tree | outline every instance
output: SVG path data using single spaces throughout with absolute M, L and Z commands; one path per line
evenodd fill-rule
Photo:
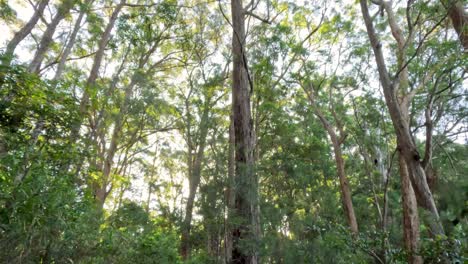
M 44 11 L 44 10 L 48 4 L 49 0 L 41 0 L 36 7 L 32 17 L 30 19 L 19 31 L 15 33 L 13 38 L 8 44 L 6 48 L 6 52 L 7 56 L 13 56 L 15 50 L 19 43 L 30 34 L 39 19 L 42 15 Z
M 53 36 L 57 27 L 61 20 L 62 20 L 68 15 L 70 11 L 76 3 L 76 0 L 64 0 L 62 4 L 57 8 L 57 12 L 50 23 L 48 24 L 33 58 L 29 66 L 29 70 L 34 73 L 39 73 L 42 61 L 50 45 L 52 44 Z
M 383 46 L 377 35 L 373 22 L 370 16 L 367 1 L 361 1 L 361 8 L 370 42 L 373 50 L 386 102 L 396 134 L 399 154 L 400 172 L 404 205 L 405 244 L 407 249 L 411 253 L 409 259 L 410 263 L 421 263 L 422 259 L 414 252 L 419 252 L 419 226 L 418 213 L 414 201 L 413 188 L 417 200 L 417 204 L 429 211 L 430 217 L 426 218 L 433 235 L 444 235 L 444 231 L 432 191 L 429 184 L 431 180 L 431 172 L 426 165 L 429 157 L 421 158 L 411 126 L 411 118 L 410 106 L 414 100 L 415 95 L 430 82 L 435 73 L 440 70 L 440 61 L 429 70 L 425 71 L 417 86 L 410 84 L 410 69 L 412 61 L 417 57 L 426 40 L 431 33 L 436 30 L 445 18 L 445 16 L 435 21 L 423 36 L 419 43 L 414 43 L 415 35 L 422 33 L 416 31 L 421 19 L 419 15 L 413 22 L 413 3 L 409 2 L 405 10 L 407 17 L 407 35 L 398 24 L 391 2 L 379 1 L 375 2 L 387 14 L 387 21 L 397 45 L 395 55 L 397 62 L 395 76 L 390 75 L 382 50 Z M 427 126 L 426 147 L 425 155 L 431 155 L 431 119 L 429 113 L 426 122 Z M 417 44 L 416 49 L 410 47 Z M 407 176 L 410 180 L 411 184 L 408 184 Z
M 233 68 L 232 77 L 232 107 L 234 127 L 236 171 L 235 182 L 235 214 L 240 217 L 240 223 L 233 228 L 233 241 L 232 258 L 231 263 L 259 263 L 257 245 L 259 236 L 258 231 L 257 215 L 259 214 L 257 205 L 258 193 L 257 195 L 258 182 L 254 170 L 253 142 L 254 138 L 250 104 L 250 97 L 253 90 L 249 73 L 245 50 L 246 41 L 245 28 L 245 12 L 241 0 L 231 0 L 232 29 L 233 31 L 232 40 Z M 242 242 L 250 240 L 253 245 L 244 250 Z

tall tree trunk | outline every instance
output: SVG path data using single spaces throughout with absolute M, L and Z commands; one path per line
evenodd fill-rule
M 66 15 L 68 15 L 71 9 L 74 5 L 76 1 L 74 0 L 65 0 L 58 8 L 57 12 L 50 23 L 47 26 L 46 30 L 43 35 L 41 39 L 40 43 L 32 60 L 29 66 L 29 71 L 35 73 L 39 73 L 41 64 L 45 56 L 45 55 L 53 41 L 53 36 L 58 25 L 60 21 L 64 19 Z
M 82 21 L 85 16 L 86 12 L 86 8 L 82 8 L 78 17 L 76 21 L 73 29 L 66 46 L 60 58 L 54 78 L 54 80 L 59 80 L 65 67 L 66 61 L 71 52 L 76 40 L 76 38 L 81 27 L 81 25 Z
M 235 205 L 236 215 L 240 218 L 240 223 L 233 228 L 233 241 L 232 258 L 231 263 L 243 263 L 254 264 L 258 263 L 258 246 L 259 240 L 257 216 L 257 208 L 258 195 L 257 191 L 258 181 L 254 172 L 253 141 L 253 133 L 250 100 L 250 94 L 252 87 L 249 86 L 249 80 L 245 50 L 245 29 L 244 10 L 242 4 L 242 0 L 231 0 L 231 6 L 233 33 L 232 40 L 233 67 L 232 80 L 232 98 L 233 102 L 232 106 L 235 134 L 236 166 L 235 187 Z
M 335 158 L 337 169 L 337 173 L 339 177 L 340 182 L 340 186 L 342 198 L 344 209 L 350 229 L 353 234 L 358 234 L 358 226 L 356 218 L 352 201 L 352 197 L 348 179 L 347 178 L 345 172 L 345 164 L 341 148 L 341 144 L 338 141 L 338 139 L 334 133 L 331 135 Z
M 422 264 L 423 262 L 422 256 L 418 255 L 419 249 L 419 220 L 417 203 L 415 194 L 411 183 L 409 174 L 404 157 L 401 155 L 399 155 L 399 167 L 401 182 L 401 188 L 403 204 L 403 215 L 404 237 L 404 241 L 405 247 L 408 253 L 408 263 L 415 264 Z
M 358 226 L 355 214 L 353 205 L 351 192 L 345 170 L 345 163 L 343 157 L 341 146 L 346 136 L 341 126 L 337 125 L 341 135 L 337 135 L 336 129 L 332 125 L 326 118 L 322 111 L 317 107 L 314 94 L 313 87 L 309 90 L 305 87 L 303 87 L 306 94 L 313 109 L 314 113 L 318 118 L 330 137 L 334 153 L 337 170 L 337 174 L 339 178 L 340 184 L 340 190 L 342 202 L 345 214 L 349 227 L 351 231 L 354 235 L 358 234 Z M 332 109 L 334 118 L 336 123 L 340 123 L 334 111 Z
M 373 49 L 382 86 L 387 107 L 396 133 L 399 154 L 403 156 L 406 162 L 413 187 L 415 191 L 417 200 L 419 205 L 429 211 L 430 215 L 428 223 L 432 233 L 443 235 L 444 231 L 442 226 L 434 198 L 427 182 L 427 177 L 422 165 L 416 145 L 410 131 L 409 123 L 407 119 L 408 103 L 411 97 L 410 93 L 403 96 L 401 103 L 397 95 L 397 90 L 402 81 L 398 78 L 391 78 L 388 72 L 382 50 L 382 45 L 378 38 L 370 16 L 367 4 L 367 0 L 360 0 L 363 15 L 371 45 Z M 394 26 L 392 26 L 392 33 L 396 36 L 401 36 L 401 30 L 394 30 Z M 399 46 L 406 45 L 402 39 L 396 37 Z M 403 56 L 400 49 L 398 56 L 398 61 L 402 61 Z M 400 76 L 402 80 L 407 79 L 406 76 Z M 385 6 L 390 18 L 388 6 Z M 401 73 L 405 74 L 406 70 Z
M 13 55 L 16 48 L 21 41 L 28 35 L 29 35 L 43 13 L 45 8 L 50 0 L 43 0 L 41 1 L 40 1 L 33 15 L 30 19 L 19 31 L 15 33 L 13 39 L 7 44 L 6 53 L 6 54 L 11 55 Z
M 193 166 L 188 167 L 192 167 L 192 171 L 189 175 L 189 195 L 186 206 L 184 222 L 182 227 L 181 242 L 181 255 L 184 260 L 189 259 L 191 251 L 190 240 L 191 225 L 194 203 L 196 193 L 200 182 L 201 176 L 201 172 L 204 155 L 204 151 L 206 144 L 206 140 L 209 126 L 208 125 L 209 110 L 210 108 L 208 100 L 205 104 L 203 114 L 199 126 L 199 131 L 200 131 L 197 142 L 198 142 L 198 149 L 194 160 L 193 161 Z M 188 162 L 192 162 L 191 158 Z

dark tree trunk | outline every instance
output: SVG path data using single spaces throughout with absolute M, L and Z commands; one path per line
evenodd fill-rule
M 258 184 L 254 171 L 253 140 L 253 132 L 250 101 L 250 96 L 251 88 L 249 84 L 249 79 L 245 51 L 245 27 L 244 12 L 241 0 L 231 0 L 231 6 L 233 31 L 232 44 L 233 63 L 232 84 L 232 98 L 233 102 L 232 107 L 235 136 L 235 158 L 236 162 L 235 185 L 235 214 L 240 219 L 240 223 L 233 227 L 233 239 L 232 258 L 231 263 L 243 263 L 254 264 L 258 263 L 258 244 L 259 240 L 258 211 L 257 203 L 258 199 L 258 192 L 257 188 Z

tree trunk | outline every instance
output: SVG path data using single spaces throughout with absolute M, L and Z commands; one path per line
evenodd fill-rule
M 339 177 L 343 205 L 344 209 L 350 229 L 353 234 L 358 234 L 358 226 L 356 218 L 352 201 L 352 197 L 350 188 L 348 180 L 345 173 L 345 165 L 342 153 L 341 146 L 335 134 L 330 134 L 332 141 L 334 152 L 337 169 L 337 173 Z
M 463 1 L 457 0 L 453 0 L 449 1 L 445 1 L 444 5 L 447 9 L 454 28 L 458 35 L 460 41 L 465 51 L 468 51 L 468 15 L 466 11 L 464 6 Z
M 115 120 L 112 134 L 111 141 L 107 150 L 105 153 L 103 168 L 102 173 L 102 179 L 99 179 L 100 183 L 96 183 L 96 187 L 95 192 L 98 204 L 99 202 L 101 209 L 107 197 L 111 190 L 107 190 L 109 182 L 111 176 L 111 172 L 114 161 L 114 157 L 116 153 L 118 145 L 120 142 L 120 138 L 123 126 L 124 119 L 129 107 L 131 98 L 133 93 L 133 89 L 136 84 L 136 73 L 130 82 L 125 89 L 125 93 L 123 103 L 119 108 L 119 112 Z
M 404 157 L 409 173 L 412 184 L 415 191 L 418 204 L 430 212 L 429 222 L 431 233 L 443 235 L 444 231 L 442 226 L 436 205 L 427 181 L 427 177 L 421 162 L 419 153 L 410 131 L 409 121 L 407 119 L 408 104 L 410 97 L 408 94 L 404 96 L 400 104 L 397 94 L 397 87 L 401 84 L 401 80 L 391 78 L 386 66 L 382 50 L 382 45 L 378 38 L 370 16 L 367 4 L 367 0 L 360 0 L 361 8 L 366 26 L 370 42 L 373 49 L 381 83 L 382 85 L 385 99 L 396 134 L 399 154 Z M 400 46 L 405 43 L 400 38 L 396 38 Z M 398 58 L 400 62 L 403 57 L 401 49 Z M 406 80 L 406 75 L 401 77 Z M 398 34 L 397 31 L 394 35 Z M 405 69 L 402 73 L 406 72 Z
M 43 0 L 41 1 L 40 1 L 33 15 L 27 23 L 19 31 L 15 33 L 13 39 L 7 44 L 6 53 L 6 54 L 11 55 L 13 55 L 16 48 L 21 41 L 28 35 L 29 35 L 39 19 L 42 15 L 46 6 L 47 6 L 49 0 Z
M 306 94 L 313 109 L 314 113 L 318 118 L 330 137 L 332 143 L 335 159 L 337 170 L 337 174 L 339 178 L 340 184 L 340 190 L 342 202 L 346 218 L 350 229 L 353 234 L 356 235 L 358 234 L 358 226 L 356 218 L 352 201 L 352 197 L 351 192 L 348 180 L 345 171 L 345 163 L 343 157 L 341 146 L 345 137 L 342 127 L 338 125 L 339 126 L 338 131 L 340 131 L 340 135 L 338 136 L 335 129 L 325 117 L 325 116 L 322 112 L 317 106 L 315 101 L 315 97 L 313 89 L 307 90 L 307 88 L 303 87 Z M 336 115 L 334 111 L 333 114 L 336 123 L 339 123 Z
M 40 43 L 32 60 L 29 66 L 29 71 L 33 73 L 39 73 L 41 64 L 45 56 L 45 55 L 53 41 L 53 36 L 58 25 L 60 21 L 64 19 L 66 15 L 68 15 L 71 9 L 75 5 L 75 0 L 65 0 L 58 8 L 57 12 L 50 23 L 47 26 L 47 28 L 42 37 Z
M 419 249 L 419 220 L 417 203 L 414 191 L 411 183 L 410 178 L 404 157 L 399 154 L 399 167 L 401 182 L 401 188 L 403 204 L 403 215 L 404 237 L 404 241 L 405 247 L 408 253 L 408 263 L 415 264 L 422 264 L 423 260 L 421 256 L 418 255 Z
M 109 41 L 111 36 L 111 32 L 114 26 L 119 14 L 127 0 L 121 0 L 119 4 L 115 8 L 104 31 L 102 36 L 99 42 L 98 46 L 91 70 L 86 82 L 85 88 L 80 102 L 80 112 L 82 116 L 87 116 L 88 106 L 90 98 L 89 97 L 88 88 L 94 85 L 98 77 L 100 67 L 105 53 L 105 49 Z M 80 119 L 79 121 L 74 124 L 71 130 L 70 142 L 74 142 L 77 139 L 82 122 Z
M 253 133 L 250 102 L 250 89 L 248 72 L 245 51 L 245 27 L 244 12 L 242 4 L 242 0 L 231 0 L 231 6 L 233 31 L 232 44 L 233 63 L 232 84 L 232 98 L 233 102 L 232 106 L 235 135 L 235 151 L 236 169 L 235 184 L 236 188 L 235 195 L 235 212 L 241 221 L 233 229 L 233 241 L 232 258 L 231 263 L 243 263 L 254 264 L 258 263 L 258 246 L 259 240 L 257 215 L 258 183 L 254 170 L 253 143 Z
M 190 240 L 191 225 L 194 203 L 195 196 L 200 182 L 201 176 L 201 172 L 202 164 L 204 156 L 204 151 L 206 143 L 206 139 L 208 131 L 208 125 L 209 109 L 210 107 L 208 102 L 206 102 L 204 107 L 205 107 L 199 126 L 200 135 L 197 142 L 199 143 L 197 153 L 193 162 L 193 166 L 188 167 L 192 167 L 192 171 L 189 175 L 189 195 L 186 206 L 184 223 L 183 224 L 181 238 L 181 254 L 183 259 L 185 260 L 189 258 L 191 253 Z M 188 161 L 191 162 L 191 159 Z
M 58 80 L 61 76 L 63 71 L 64 70 L 66 61 L 71 52 L 76 40 L 76 38 L 81 27 L 81 23 L 85 15 L 85 8 L 82 8 L 76 22 L 75 23 L 72 33 L 70 35 L 69 39 L 65 48 L 60 58 L 54 78 L 54 80 Z

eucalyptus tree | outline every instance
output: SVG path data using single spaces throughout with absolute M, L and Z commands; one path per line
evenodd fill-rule
M 336 103 L 333 98 L 336 97 L 344 99 L 344 97 L 337 96 L 333 91 L 336 82 L 333 76 L 331 81 L 326 81 L 324 77 L 321 81 L 315 82 L 319 85 L 315 85 L 311 81 L 309 87 L 303 87 L 314 113 L 318 118 L 329 136 L 332 143 L 338 177 L 340 181 L 342 200 L 346 217 L 351 230 L 354 234 L 358 234 L 358 226 L 354 210 L 351 191 L 345 169 L 345 161 L 343 157 L 342 145 L 343 145 L 348 135 L 343 124 L 343 118 L 338 116 L 345 116 L 345 114 L 337 114 Z M 316 98 L 319 91 L 325 89 L 329 89 L 328 101 L 331 118 L 328 118 L 321 109 Z
M 29 70 L 34 73 L 39 73 L 40 71 L 41 65 L 45 55 L 53 41 L 53 36 L 59 23 L 69 14 L 71 10 L 77 2 L 77 0 L 64 0 L 57 8 L 56 14 L 53 17 L 50 23 L 48 23 L 45 31 L 39 43 L 39 45 L 29 65 Z
M 169 49 L 173 47 L 169 40 L 175 37 L 171 31 L 175 30 L 175 22 L 177 18 L 177 10 L 163 5 L 149 9 L 144 7 L 134 7 L 120 19 L 117 34 L 123 43 L 129 42 L 128 53 L 123 56 L 129 56 L 124 67 L 125 71 L 118 71 L 114 77 L 116 82 L 111 81 L 108 90 L 104 94 L 102 108 L 96 108 L 92 103 L 90 121 L 90 136 L 98 152 L 97 159 L 92 161 L 93 166 L 102 174 L 93 184 L 94 191 L 99 206 L 102 207 L 112 187 L 112 170 L 115 155 L 119 148 L 124 151 L 131 148 L 137 142 L 143 140 L 145 128 L 149 125 L 154 125 L 154 121 L 150 123 L 146 108 L 151 106 L 151 101 L 147 102 L 143 101 L 142 108 L 137 104 L 140 96 L 156 99 L 153 94 L 158 87 L 155 82 L 150 80 L 158 70 L 171 62 L 174 51 Z M 168 127 L 152 127 L 152 131 L 165 130 Z M 91 98 L 93 103 L 98 102 L 99 98 Z M 110 95 L 113 101 L 107 101 Z M 146 89 L 152 91 L 147 95 Z M 122 141 L 126 138 L 130 141 Z M 131 121 L 134 117 L 136 121 Z
M 194 63 L 194 67 L 186 68 L 188 78 L 187 82 L 188 92 L 181 92 L 183 98 L 184 106 L 181 114 L 184 124 L 183 129 L 184 137 L 187 147 L 187 170 L 189 186 L 189 194 L 185 209 L 185 215 L 182 228 L 181 247 L 181 255 L 186 260 L 190 255 L 190 234 L 193 210 L 197 190 L 200 184 L 202 170 L 204 162 L 205 150 L 207 143 L 208 132 L 215 124 L 212 123 L 213 108 L 219 101 L 225 97 L 225 93 L 221 89 L 221 94 L 216 92 L 223 84 L 226 79 L 228 64 L 224 66 L 214 62 L 213 56 L 220 56 L 220 49 L 221 37 L 218 32 L 211 30 L 220 26 L 220 17 L 208 16 L 212 20 L 207 20 L 206 17 L 201 16 L 202 12 L 206 15 L 209 11 L 207 7 L 202 5 L 194 8 L 195 26 L 188 34 L 192 35 L 187 52 L 189 56 L 188 64 Z
M 453 26 L 459 38 L 460 42 L 463 47 L 465 52 L 468 51 L 468 31 L 467 27 L 468 23 L 468 14 L 464 5 L 462 1 L 458 0 L 451 0 L 447 1 L 441 1 L 442 4 L 447 11 L 450 18 Z
M 98 47 L 95 53 L 92 66 L 86 81 L 84 90 L 80 100 L 80 110 L 82 114 L 86 116 L 88 113 L 89 102 L 90 98 L 89 91 L 90 89 L 94 88 L 95 83 L 98 78 L 100 68 L 105 54 L 105 50 L 111 37 L 111 33 L 118 18 L 120 13 L 124 6 L 127 0 L 121 0 L 118 4 L 113 10 L 106 26 L 98 43 Z M 82 122 L 82 121 L 77 122 L 73 128 L 71 135 L 71 142 L 77 139 Z
M 42 17 L 43 13 L 49 2 L 49 0 L 42 0 L 38 2 L 33 14 L 29 21 L 18 31 L 15 33 L 13 39 L 8 42 L 5 52 L 8 56 L 13 56 L 16 48 L 17 48 L 18 44 L 28 36 L 34 28 L 41 17 Z
M 428 183 L 430 177 L 425 169 L 424 163 L 417 147 L 411 125 L 411 118 L 410 105 L 414 102 L 414 98 L 432 79 L 445 63 L 453 60 L 454 51 L 445 58 L 435 62 L 428 60 L 430 68 L 426 68 L 424 76 L 415 80 L 410 79 L 411 75 L 411 67 L 418 57 L 425 53 L 420 50 L 432 39 L 431 33 L 440 31 L 440 25 L 446 18 L 447 14 L 424 14 L 414 11 L 421 8 L 430 10 L 433 6 L 422 3 L 408 2 L 408 6 L 402 9 L 406 16 L 406 23 L 399 22 L 398 13 L 394 12 L 393 2 L 379 1 L 374 1 L 386 16 L 386 22 L 390 27 L 392 35 L 397 45 L 395 49 L 391 54 L 396 57 L 396 65 L 391 65 L 396 74 L 391 74 L 383 53 L 384 44 L 380 39 L 370 15 L 367 1 L 361 0 L 360 4 L 370 42 L 374 53 L 380 80 L 388 109 L 396 134 L 399 154 L 400 172 L 403 189 L 405 220 L 405 244 L 408 251 L 412 252 L 409 259 L 413 263 L 422 263 L 422 258 L 416 254 L 419 250 L 419 221 L 416 203 L 427 210 L 430 215 L 428 222 L 432 233 L 436 235 L 443 235 L 444 231 L 440 221 L 440 217 L 433 194 Z
M 254 140 L 255 136 L 253 131 L 250 98 L 254 88 L 252 84 L 252 77 L 249 72 L 247 57 L 245 25 L 246 15 L 249 9 L 254 6 L 249 5 L 244 8 L 242 0 L 232 0 L 231 5 L 232 47 L 233 64 L 232 73 L 232 109 L 234 126 L 235 150 L 235 158 L 236 162 L 235 169 L 235 215 L 239 216 L 240 222 L 233 229 L 233 239 L 232 258 L 231 263 L 249 263 L 253 264 L 259 262 L 259 256 L 258 247 L 260 235 L 258 197 L 258 179 L 254 169 Z M 243 248 L 242 241 L 247 241 L 247 248 Z
M 77 18 L 74 22 L 73 30 L 69 33 L 66 44 L 62 51 L 58 60 L 56 71 L 54 76 L 54 80 L 59 80 L 63 73 L 67 59 L 69 59 L 69 55 L 71 54 L 81 28 L 83 27 L 83 20 L 89 12 L 89 10 L 92 5 L 94 0 L 87 0 L 80 4 L 79 5 L 79 14 Z
M 19 6 L 22 2 L 0 0 L 0 18 L 10 30 L 21 28 L 5 46 L 0 67 L 0 243 L 0 263 L 122 262 L 163 263 L 347 263 L 438 262 L 446 260 L 463 262 L 462 252 L 466 249 L 466 209 L 462 207 L 466 199 L 466 137 L 466 55 L 459 52 L 464 45 L 466 16 L 459 0 L 393 2 L 360 0 L 365 24 L 355 19 L 359 4 L 347 1 L 229 1 L 231 9 L 222 1 L 129 0 L 86 0 L 34 1 Z M 29 8 L 32 15 L 23 25 L 15 16 L 15 8 Z M 24 61 L 12 60 L 21 48 L 33 54 Z

